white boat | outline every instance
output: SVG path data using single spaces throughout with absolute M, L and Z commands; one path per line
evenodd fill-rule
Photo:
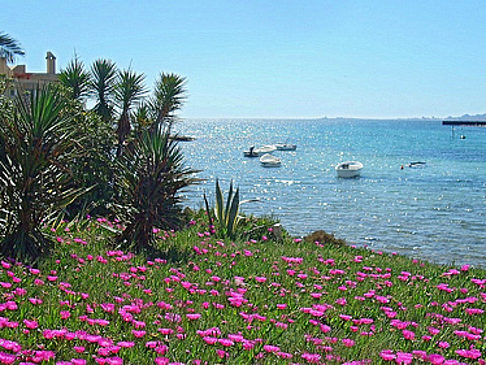
M 425 167 L 426 163 L 427 162 L 421 161 L 413 161 L 408 164 L 408 167 L 413 168 L 421 167 Z
M 265 167 L 277 167 L 281 165 L 281 159 L 268 153 L 260 157 L 260 163 Z
M 243 152 L 245 157 L 255 157 L 262 156 L 262 155 L 274 152 L 277 149 L 275 145 L 264 145 L 264 146 L 256 148 L 253 146 L 249 148 L 249 150 Z
M 279 144 L 275 144 L 275 146 L 277 150 L 286 151 L 292 151 L 296 150 L 297 146 L 298 145 L 286 143 L 277 143 Z
M 345 178 L 350 178 L 359 176 L 363 167 L 362 163 L 358 161 L 347 161 L 340 163 L 335 167 L 338 177 Z

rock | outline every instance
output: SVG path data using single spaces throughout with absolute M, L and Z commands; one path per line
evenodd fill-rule
M 313 243 L 317 241 L 318 242 L 322 244 L 327 243 L 335 244 L 336 245 L 345 245 L 346 243 L 344 240 L 335 238 L 335 236 L 326 232 L 322 230 L 318 230 L 307 236 L 303 238 L 305 242 Z
M 282 241 L 283 239 L 283 234 L 282 227 L 280 223 L 277 223 L 272 226 L 272 230 L 273 236 L 276 241 Z

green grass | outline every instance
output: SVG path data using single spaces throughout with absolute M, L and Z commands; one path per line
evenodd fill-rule
M 298 242 L 284 234 L 284 242 L 274 242 L 266 228 L 257 229 L 246 239 L 224 240 L 206 232 L 207 224 L 202 215 L 198 215 L 192 225 L 177 233 L 160 231 L 155 251 L 137 254 L 123 253 L 112 247 L 114 233 L 106 227 L 112 223 L 97 220 L 60 226 L 52 235 L 58 239 L 50 256 L 39 263 L 40 273 L 32 272 L 25 266 L 4 264 L 0 274 L 2 300 L 0 306 L 0 338 L 16 342 L 0 341 L 0 363 L 33 361 L 32 355 L 48 356 L 51 350 L 56 357 L 43 363 L 75 364 L 90 363 L 110 364 L 193 363 L 263 364 L 290 363 L 362 364 L 399 363 L 440 363 L 440 356 L 453 363 L 481 363 L 486 357 L 485 330 L 486 289 L 485 270 L 464 267 L 445 275 L 452 268 L 348 246 L 320 243 Z M 393 351 L 394 361 L 385 361 L 380 354 L 387 349 Z M 266 219 L 242 227 L 271 226 L 271 220 Z M 24 320 L 38 321 L 38 328 L 28 330 Z M 401 324 L 414 334 L 414 339 L 405 339 Z M 42 299 L 42 304 L 32 304 L 29 298 Z M 187 314 L 201 314 L 198 319 L 190 319 Z M 438 344 L 448 342 L 449 348 L 441 348 Z M 124 347 L 125 340 L 134 347 Z

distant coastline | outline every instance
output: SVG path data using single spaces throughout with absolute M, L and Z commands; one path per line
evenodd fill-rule
M 286 120 L 293 121 L 291 120 L 328 121 L 405 121 L 418 121 L 431 122 L 454 121 L 477 121 L 486 122 L 486 113 L 482 114 L 474 114 L 476 115 L 465 114 L 461 116 L 434 117 L 393 117 L 389 118 L 359 117 L 326 117 L 328 116 L 320 117 L 213 117 L 189 117 L 181 118 L 184 120 L 209 120 L 213 121 L 244 120 L 260 120 L 277 121 Z

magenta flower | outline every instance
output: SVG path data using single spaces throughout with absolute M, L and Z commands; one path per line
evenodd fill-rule
M 439 365 L 443 364 L 445 359 L 442 355 L 438 354 L 432 354 L 428 355 L 427 359 L 431 364 L 435 365 Z
M 383 360 L 388 361 L 393 361 L 396 357 L 396 356 L 392 350 L 384 350 L 380 352 L 380 356 Z
M 29 320 L 25 319 L 26 320 L 23 320 L 24 325 L 29 329 L 35 329 L 39 326 L 37 321 L 33 320 Z
M 187 316 L 186 317 L 190 320 L 196 320 L 200 318 L 201 318 L 201 314 L 199 313 L 189 313 L 185 315 Z
M 455 351 L 459 356 L 464 357 L 470 359 L 476 359 L 480 357 L 481 356 L 481 352 L 478 350 L 473 348 L 469 350 L 460 349 Z
M 145 337 L 146 331 L 142 330 L 133 330 L 131 331 L 133 335 L 137 338 L 142 338 L 144 335 Z
M 264 351 L 272 353 L 280 351 L 280 347 L 273 345 L 264 345 L 263 347 Z

